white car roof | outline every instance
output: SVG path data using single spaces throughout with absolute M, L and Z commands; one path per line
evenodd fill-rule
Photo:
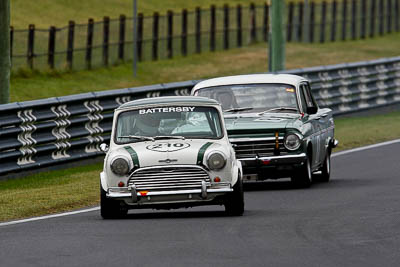
M 192 91 L 195 91 L 202 88 L 218 86 L 226 85 L 245 84 L 252 84 L 275 83 L 282 83 L 291 85 L 295 86 L 303 81 L 308 81 L 308 80 L 300 76 L 288 74 L 252 74 L 248 75 L 243 75 L 229 76 L 210 79 L 201 82 L 195 85 Z
M 203 104 L 208 105 L 219 105 L 219 103 L 215 100 L 203 97 L 185 96 L 164 96 L 162 97 L 144 98 L 136 100 L 131 101 L 123 104 L 119 107 L 116 109 L 123 109 L 142 106 L 154 105 L 158 104 L 162 105 L 171 104 L 180 105 L 185 104 L 199 105 Z

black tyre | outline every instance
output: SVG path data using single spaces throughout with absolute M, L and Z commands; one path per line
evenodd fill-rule
M 107 198 L 105 189 L 104 191 L 101 185 L 100 186 L 100 213 L 102 218 L 105 219 L 113 219 L 122 218 L 126 216 L 128 209 L 122 205 L 121 201 L 114 200 L 109 198 Z
M 330 178 L 331 170 L 331 153 L 330 149 L 329 149 L 326 154 L 325 160 L 323 166 L 321 170 L 321 174 L 318 178 L 319 181 L 324 182 L 329 182 Z
M 312 179 L 311 162 L 309 157 L 308 154 L 305 162 L 296 172 L 291 178 L 291 180 L 293 184 L 296 188 L 306 188 L 310 187 L 312 183 Z
M 241 175 L 240 174 L 238 180 L 236 183 L 233 187 L 233 192 L 230 193 L 227 197 L 224 204 L 226 213 L 229 215 L 234 216 L 242 216 L 244 212 L 244 198 L 243 187 L 243 183 Z

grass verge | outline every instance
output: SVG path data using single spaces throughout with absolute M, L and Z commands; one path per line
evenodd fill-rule
M 344 150 L 367 145 L 383 142 L 400 138 L 400 111 L 377 115 L 373 116 L 353 117 L 339 118 L 335 120 L 335 136 L 341 142 L 335 151 Z
M 94 164 L 94 165 L 84 166 L 67 169 L 40 173 L 19 179 L 3 181 L 0 182 L 0 221 L 36 216 L 61 212 L 98 204 L 99 174 L 102 164 Z
M 102 163 L 62 170 L 41 173 L 16 180 L 0 181 L 0 221 L 4 221 L 61 212 L 85 207 L 89 206 L 98 205 L 99 199 L 99 174 L 102 167 Z M 357 117 L 339 118 L 335 120 L 336 126 L 336 138 L 340 140 L 340 144 L 336 151 L 367 145 L 399 138 L 400 134 L 400 112 L 392 112 L 388 114 L 364 117 Z

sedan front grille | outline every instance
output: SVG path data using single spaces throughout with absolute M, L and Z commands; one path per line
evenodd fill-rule
M 142 168 L 134 172 L 131 176 L 128 182 L 129 187 L 135 185 L 137 191 L 157 191 L 180 190 L 199 189 L 202 185 L 202 181 L 205 181 L 207 186 L 210 186 L 210 178 L 206 171 L 200 167 L 174 166 L 169 166 L 167 167 L 158 167 Z
M 281 138 L 279 141 L 279 150 L 275 150 L 275 140 L 257 140 L 234 142 L 236 141 L 230 141 L 233 145 L 236 155 L 237 159 L 246 158 L 265 157 L 277 155 L 283 155 L 287 154 L 287 150 L 285 148 L 283 144 L 283 140 Z

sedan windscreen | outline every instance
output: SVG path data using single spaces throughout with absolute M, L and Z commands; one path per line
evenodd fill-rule
M 206 97 L 217 100 L 222 106 L 223 110 L 228 111 L 233 110 L 231 111 L 239 110 L 247 112 L 262 111 L 270 110 L 276 112 L 282 111 L 289 112 L 297 112 L 298 108 L 296 97 L 296 91 L 293 86 L 285 84 L 246 84 L 244 85 L 230 85 L 218 86 L 207 88 L 203 88 L 197 91 L 195 95 Z

